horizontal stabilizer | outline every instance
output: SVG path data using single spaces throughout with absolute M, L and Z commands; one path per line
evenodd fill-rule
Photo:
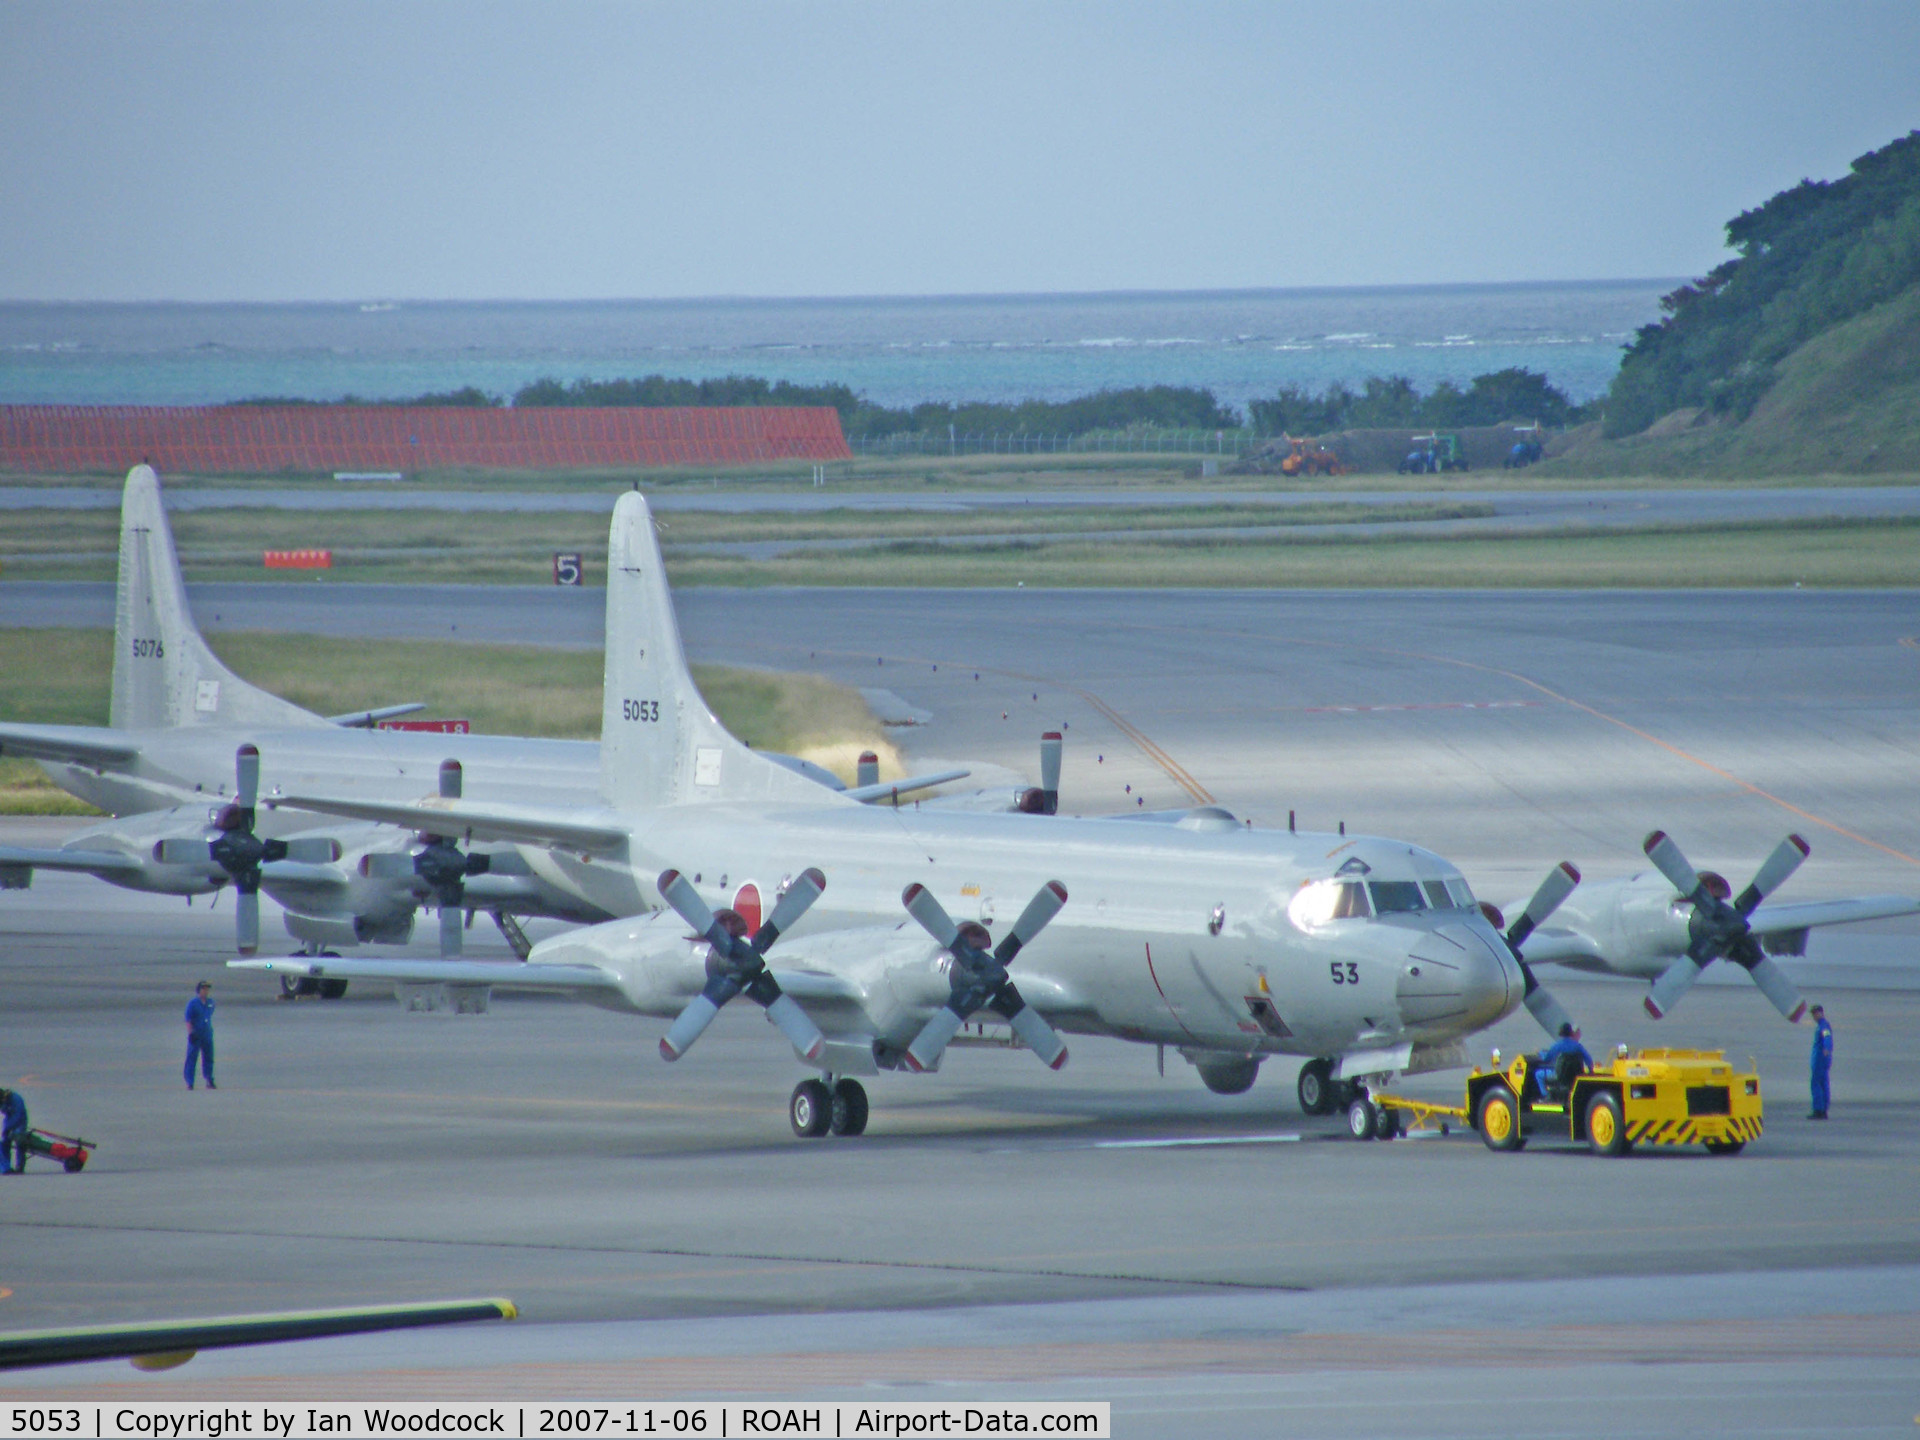
M 418 712 L 427 708 L 426 702 L 410 702 L 326 717 L 328 723 L 347 728 L 371 728 L 384 720 Z
M 899 795 L 907 795 L 967 778 L 971 772 L 966 769 L 952 769 L 846 789 L 841 794 L 846 798 L 866 803 L 887 800 Z

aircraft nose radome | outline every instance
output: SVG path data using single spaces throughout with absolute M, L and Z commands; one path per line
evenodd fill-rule
M 1446 923 L 1419 934 L 1411 945 L 1395 992 L 1403 1022 L 1409 1029 L 1444 1038 L 1466 1034 L 1493 1024 L 1521 1004 L 1525 986 L 1516 963 L 1501 938 L 1482 922 L 1477 924 Z

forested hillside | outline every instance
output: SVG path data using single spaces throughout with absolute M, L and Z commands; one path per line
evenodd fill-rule
M 1604 434 L 1611 438 L 1639 435 L 1670 412 L 1696 408 L 1724 421 L 1745 421 L 1781 379 L 1785 360 L 1806 343 L 1896 299 L 1920 283 L 1920 130 L 1854 161 L 1849 174 L 1833 182 L 1806 180 L 1728 222 L 1726 235 L 1735 257 L 1662 299 L 1665 318 L 1638 331 L 1604 404 Z M 1803 390 L 1813 380 L 1803 373 L 1796 377 Z

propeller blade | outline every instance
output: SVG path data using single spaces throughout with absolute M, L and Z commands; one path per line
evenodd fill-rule
M 808 868 L 794 879 L 750 942 L 754 951 L 763 955 L 779 937 L 791 929 L 823 893 L 826 883 L 825 875 L 818 868 Z
M 825 1037 L 799 1004 L 786 994 L 781 993 L 765 1008 L 768 1017 L 788 1040 L 803 1060 L 809 1063 L 816 1061 L 825 1045 Z
M 1014 1032 L 1050 1069 L 1058 1070 L 1065 1064 L 1068 1057 L 1067 1046 L 1050 1024 L 1031 1006 L 1022 1002 L 1021 1007 L 1007 1017 Z
M 1776 848 L 1763 864 L 1751 883 L 1735 900 L 1734 907 L 1743 920 L 1771 893 L 1796 871 L 1810 853 L 1809 843 L 1797 834 L 1789 834 Z
M 1524 1000 L 1525 1008 L 1550 1036 L 1558 1037 L 1562 1026 L 1574 1023 L 1570 1015 L 1545 987 L 1539 985 L 1530 968 L 1522 961 L 1522 972 L 1527 984 Z
M 916 1072 L 924 1072 L 934 1068 L 947 1045 L 963 1024 L 962 1017 L 949 1007 L 944 1006 L 935 1012 L 909 1047 L 904 1058 L 907 1065 Z
M 1649 859 L 1683 897 L 1691 897 L 1699 891 L 1701 883 L 1698 874 L 1686 859 L 1677 846 L 1665 832 L 1656 830 L 1646 837 L 1643 848 Z
M 879 766 L 877 754 L 871 751 L 864 751 L 859 755 L 856 770 L 856 788 L 864 788 L 879 784 Z
M 1058 914 L 1068 898 L 1068 891 L 1056 880 L 1044 884 L 1020 915 L 1011 930 L 995 949 L 994 958 L 1004 967 Z
M 251 744 L 243 744 L 236 753 L 236 782 L 235 803 L 245 810 L 253 810 L 256 806 L 260 768 L 260 756 L 257 747 Z
M 462 912 L 458 906 L 442 903 L 439 908 L 439 949 L 442 958 L 458 957 L 462 952 Z
M 1692 986 L 1704 969 L 1704 965 L 1689 955 L 1683 955 L 1654 981 L 1643 1001 L 1645 1008 L 1653 1018 L 1660 1019 L 1667 1015 Z
M 666 903 L 699 934 L 705 938 L 723 955 L 731 953 L 730 936 L 688 880 L 679 871 L 669 869 L 658 876 L 657 887 Z
M 1571 863 L 1563 861 L 1550 872 L 1505 936 L 1517 955 L 1522 944 L 1564 901 L 1580 882 L 1580 873 Z
M 1040 750 L 1041 774 L 1041 789 L 1045 803 L 1045 814 L 1057 814 L 1062 762 L 1063 740 L 1059 732 L 1050 731 L 1043 733 Z
M 930 891 L 917 882 L 908 886 L 902 894 L 902 903 L 908 912 L 943 948 L 951 949 L 958 935 L 958 927 Z
M 1806 1003 L 1792 982 L 1772 959 L 1763 955 L 1759 961 L 1747 968 L 1757 986 L 1781 1015 L 1791 1023 L 1798 1023 L 1807 1008 Z
M 449 759 L 442 762 L 439 768 L 438 782 L 439 794 L 443 799 L 461 799 L 463 786 L 463 767 L 457 759 Z
M 662 1058 L 671 1062 L 681 1057 L 701 1035 L 719 1012 L 720 1007 L 703 992 L 689 1003 L 675 1020 L 666 1035 L 658 1042 Z
M 259 898 L 257 889 L 249 888 L 238 890 L 235 906 L 237 950 L 240 955 L 252 955 L 257 951 L 259 942 Z

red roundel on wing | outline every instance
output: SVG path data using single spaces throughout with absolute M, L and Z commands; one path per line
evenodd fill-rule
M 748 936 L 758 931 L 763 921 L 761 894 L 756 884 L 749 882 L 742 885 L 737 892 L 733 907 L 746 922 Z

